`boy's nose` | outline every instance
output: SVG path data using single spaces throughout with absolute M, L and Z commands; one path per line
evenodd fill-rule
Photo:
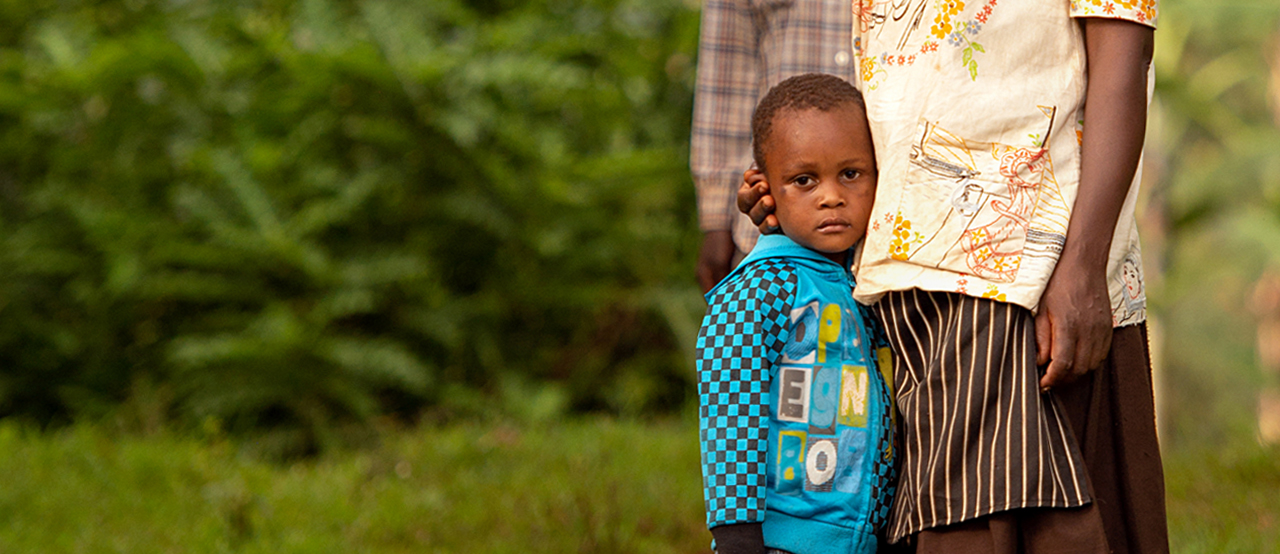
M 843 196 L 839 193 L 838 186 L 831 184 L 821 184 L 818 191 L 819 195 L 820 207 L 829 208 L 841 207 L 845 202 Z

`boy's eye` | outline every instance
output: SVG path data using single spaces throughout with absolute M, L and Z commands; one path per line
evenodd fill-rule
M 797 176 L 793 181 L 796 185 L 801 187 L 808 186 L 814 183 L 813 179 L 807 176 Z
M 859 176 L 859 172 L 855 170 L 851 169 L 847 169 L 842 172 L 842 177 L 848 180 L 854 180 Z

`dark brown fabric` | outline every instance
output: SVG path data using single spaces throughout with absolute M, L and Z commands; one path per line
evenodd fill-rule
M 715 540 L 715 549 L 717 554 L 767 554 L 762 531 L 762 524 L 758 522 L 721 525 L 709 529 Z
M 1115 329 L 1110 354 L 1102 366 L 1071 385 L 1055 391 L 1065 410 L 1084 457 L 1112 553 L 1169 553 L 1162 464 L 1156 431 L 1152 381 L 1146 324 L 1142 323 Z
M 1042 508 L 1012 510 L 952 525 L 925 530 L 915 536 L 915 553 L 920 554 L 1103 554 L 1108 552 L 1105 533 L 1096 506 L 1090 505 L 1085 507 L 1065 509 Z
M 1079 518 L 1094 517 L 1103 529 L 1106 544 L 1113 553 L 1167 554 L 1169 550 L 1166 517 L 1163 473 L 1155 425 L 1153 392 L 1146 325 L 1140 324 L 1115 329 L 1110 354 L 1101 367 L 1069 386 L 1056 388 L 1054 394 L 1065 412 L 1088 469 L 1094 503 L 1086 508 L 1062 510 L 1050 509 L 1015 510 L 944 527 L 938 527 L 913 535 L 895 546 L 883 549 L 881 554 L 1011 552 L 1035 554 L 1042 552 L 1094 552 L 1093 545 L 1081 550 L 1056 550 L 1053 541 L 1066 541 L 1061 537 L 1045 543 L 1027 537 L 1059 537 L 1058 533 L 1079 534 L 1091 524 Z M 1073 518 L 1072 513 L 1093 515 Z M 1080 544 L 1096 544 L 1090 539 Z M 1060 519 L 1054 513 L 1068 514 Z M 1006 550 L 1012 543 L 1016 550 Z

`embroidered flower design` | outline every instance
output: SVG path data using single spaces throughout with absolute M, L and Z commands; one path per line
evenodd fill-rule
M 947 20 L 946 22 L 937 23 L 932 27 L 931 32 L 936 38 L 942 38 L 952 32 L 952 24 Z
M 854 9 L 855 17 L 858 23 L 860 32 L 866 32 L 870 30 L 875 20 L 874 5 L 874 0 L 860 0 L 854 2 Z
M 908 254 L 910 246 L 909 243 L 904 243 L 897 239 L 895 239 L 890 246 L 890 257 L 895 260 L 904 261 L 908 259 Z
M 904 220 L 901 216 L 897 216 L 895 223 L 894 235 L 899 238 L 906 240 L 909 239 L 911 231 L 911 222 L 908 220 Z
M 972 252 L 975 258 L 982 263 L 984 263 L 992 257 L 993 252 L 989 245 L 984 244 Z M 973 241 L 976 245 L 980 242 L 976 239 Z
M 863 58 L 861 65 L 862 80 L 868 82 L 874 78 L 876 70 L 876 58 Z
M 1102 12 L 1108 15 L 1113 15 L 1117 14 L 1117 8 L 1129 12 L 1128 16 L 1141 23 L 1154 20 L 1157 14 L 1156 0 L 1072 0 L 1072 7 L 1087 14 L 1097 13 L 1094 7 L 1100 8 Z M 1086 1 L 1089 5 L 1081 6 Z
M 965 5 L 963 1 L 959 0 L 949 0 L 936 3 L 937 13 L 934 19 L 934 24 L 931 28 L 931 34 L 937 38 L 942 39 L 953 31 L 952 18 L 957 15 L 963 10 Z
M 955 21 L 966 5 L 962 0 L 934 2 L 937 10 L 930 32 L 933 37 L 945 40 L 950 47 L 962 48 L 962 65 L 968 72 L 972 80 L 976 81 L 978 70 L 977 54 L 986 52 L 984 47 L 974 40 L 991 17 L 996 0 L 988 0 L 974 16 L 972 20 Z M 921 54 L 937 51 L 938 42 L 928 41 L 921 46 Z
M 987 23 L 990 16 L 992 12 L 992 7 L 994 4 L 994 2 L 990 2 L 981 9 L 975 16 L 975 20 L 981 23 Z
M 890 258 L 904 261 L 908 259 L 914 245 L 917 245 L 923 241 L 923 235 L 911 229 L 911 221 L 903 218 L 899 213 L 894 222 L 893 239 L 890 245 Z
M 993 299 L 999 301 L 1007 301 L 1005 293 L 999 291 L 999 289 L 994 285 L 988 283 L 986 291 L 982 295 L 983 298 Z

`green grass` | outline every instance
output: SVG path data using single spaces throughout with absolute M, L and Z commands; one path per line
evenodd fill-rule
M 704 552 L 711 538 L 703 526 L 696 434 L 686 425 L 622 423 L 595 419 L 540 428 L 463 425 L 386 433 L 377 447 L 330 454 L 314 462 L 283 465 L 253 460 L 228 444 L 173 437 L 111 439 L 103 432 L 87 426 L 43 436 L 0 423 L 0 476 L 0 552 L 419 552 L 548 552 Z
M 1165 466 L 1171 542 L 1175 553 L 1280 553 L 1280 448 L 1263 448 L 1250 441 L 1241 441 L 1229 448 L 1165 455 Z
M 47 434 L 31 432 L 11 423 L 0 423 L 0 476 L 0 552 L 224 552 L 611 553 L 706 552 L 710 536 L 703 527 L 696 435 L 690 423 L 635 423 L 591 418 L 545 426 L 459 424 L 382 432 L 375 446 L 331 453 L 306 463 L 269 463 L 242 453 L 252 449 L 220 439 L 124 435 L 85 425 Z M 1166 455 L 1171 535 L 1175 553 L 1280 551 L 1280 453 L 1244 442 L 1226 451 Z

